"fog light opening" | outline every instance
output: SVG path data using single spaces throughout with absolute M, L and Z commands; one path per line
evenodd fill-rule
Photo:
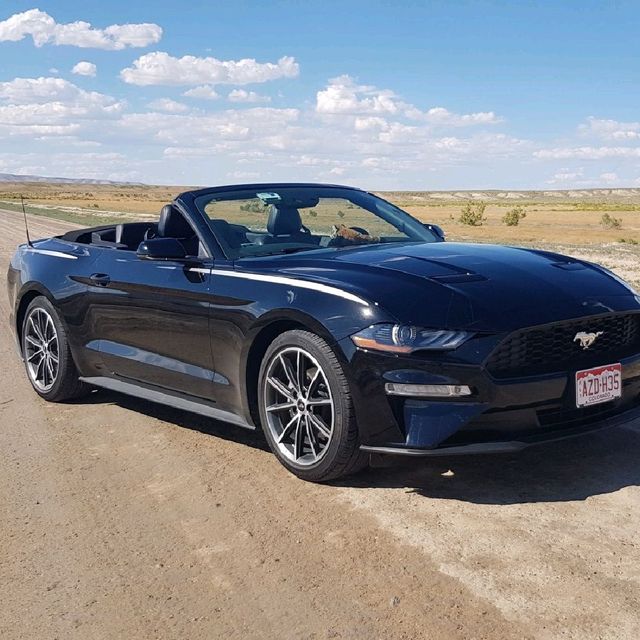
M 409 384 L 385 383 L 385 389 L 387 394 L 391 395 L 417 397 L 463 397 L 472 395 L 472 391 L 470 387 L 466 385 L 448 385 L 426 384 Z

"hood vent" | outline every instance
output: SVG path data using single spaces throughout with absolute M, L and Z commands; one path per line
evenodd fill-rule
M 431 276 L 428 279 L 438 282 L 446 284 L 462 283 L 484 281 L 488 280 L 486 277 L 476 273 L 456 273 L 452 274 Z
M 574 271 L 587 269 L 587 266 L 582 263 L 578 262 L 556 262 L 551 264 L 552 266 L 568 271 Z

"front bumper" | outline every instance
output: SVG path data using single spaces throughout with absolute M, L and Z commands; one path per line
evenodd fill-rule
M 458 455 L 513 453 L 534 445 L 559 441 L 587 434 L 606 428 L 620 426 L 640 419 L 640 406 L 592 423 L 587 423 L 571 428 L 521 436 L 513 435 L 518 439 L 502 441 L 498 440 L 463 444 L 445 444 L 429 449 L 411 448 L 404 446 L 375 446 L 361 445 L 361 450 L 371 453 L 424 457 Z
M 507 380 L 497 380 L 491 377 L 482 366 L 453 361 L 392 356 L 350 348 L 346 342 L 342 347 L 347 350 L 351 374 L 354 379 L 354 400 L 363 450 L 373 453 L 424 456 L 513 452 L 534 444 L 559 440 L 630 422 L 640 418 L 640 354 L 622 360 L 623 370 L 623 394 L 621 399 L 581 409 L 575 406 L 575 372 L 571 371 L 549 375 Z M 390 396 L 385 391 L 385 382 L 412 384 L 439 384 L 468 385 L 473 391 L 473 396 L 456 398 L 417 398 Z

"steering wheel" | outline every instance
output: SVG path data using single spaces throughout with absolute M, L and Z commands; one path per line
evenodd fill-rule
M 348 228 L 355 231 L 363 235 L 369 236 L 370 234 L 367 230 L 361 227 L 353 226 Z

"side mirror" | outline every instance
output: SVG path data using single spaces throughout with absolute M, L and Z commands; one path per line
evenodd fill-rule
M 444 242 L 446 237 L 444 231 L 439 225 L 428 223 L 424 223 L 424 227 L 430 231 L 435 234 L 439 241 Z
M 141 259 L 151 260 L 184 261 L 187 257 L 186 251 L 180 241 L 175 238 L 155 238 L 146 240 L 141 243 L 137 250 L 137 256 Z

